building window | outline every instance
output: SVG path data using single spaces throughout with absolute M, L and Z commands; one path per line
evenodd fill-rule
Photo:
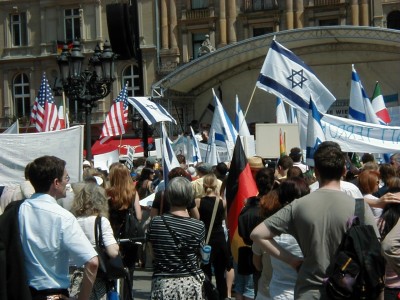
M 128 83 L 128 95 L 129 97 L 138 96 L 142 96 L 143 94 L 141 91 L 141 85 L 138 66 L 134 65 L 130 65 L 123 70 L 122 79 L 122 85 L 125 85 L 127 81 Z
M 31 108 L 30 101 L 29 84 L 29 80 L 27 75 L 23 73 L 17 75 L 14 79 L 13 84 L 13 89 L 14 105 L 15 109 L 14 113 L 18 118 L 30 115 Z
M 318 22 L 319 26 L 334 26 L 339 25 L 339 23 L 338 19 L 327 19 L 323 20 L 319 20 Z
M 400 11 L 392 11 L 392 12 L 388 14 L 387 19 L 387 28 L 400 30 Z
M 273 32 L 273 28 L 271 27 L 261 27 L 259 28 L 253 28 L 253 37 L 259 36 L 262 35 L 268 34 Z
M 81 39 L 80 20 L 80 16 L 79 9 L 67 9 L 64 11 L 65 31 L 65 40 L 69 43 L 77 39 Z
M 192 0 L 191 3 L 191 9 L 201 9 L 208 8 L 208 0 Z
M 11 22 L 10 22 L 12 41 L 12 46 L 15 47 L 23 46 L 27 46 L 27 25 L 26 14 L 24 11 L 23 13 L 15 14 L 11 14 L 10 17 Z
M 200 49 L 202 45 L 202 44 L 206 38 L 206 34 L 192 34 L 192 46 L 193 51 L 192 55 L 193 59 L 195 59 L 199 57 Z

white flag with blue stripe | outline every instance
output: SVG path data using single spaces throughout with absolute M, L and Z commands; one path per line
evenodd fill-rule
M 6 134 L 19 134 L 19 122 L 17 118 L 16 122 L 15 122 L 2 133 Z
M 237 94 L 236 97 L 236 101 L 235 120 L 235 128 L 241 137 L 242 136 L 250 136 L 250 132 L 246 121 L 242 110 L 240 106 L 239 100 Z
M 206 163 L 208 163 L 212 165 L 213 166 L 217 165 L 219 161 L 218 156 L 216 145 L 216 143 L 212 143 L 211 145 L 208 145 L 207 150 L 206 159 Z M 210 134 L 211 139 L 214 140 L 215 140 L 215 132 L 212 130 Z
M 350 95 L 349 112 L 349 118 L 351 119 L 374 124 L 380 124 L 379 120 L 375 113 L 369 98 L 368 96 L 354 67 L 352 64 L 352 74 Z
M 321 124 L 321 115 L 317 108 L 312 99 L 310 99 L 308 117 L 307 136 L 306 159 L 306 164 L 310 166 L 314 166 L 314 154 L 319 144 L 326 140 Z
M 171 170 L 176 167 L 180 167 L 179 161 L 178 160 L 171 145 L 170 139 L 168 137 L 164 122 L 163 124 L 162 122 L 162 133 L 163 143 L 162 147 L 163 151 L 162 153 L 163 159 L 163 177 L 166 185 L 167 185 L 168 179 L 168 175 Z
M 273 40 L 261 70 L 256 86 L 281 98 L 285 101 L 306 113 L 307 113 L 309 105 L 309 99 L 312 98 L 319 111 L 325 113 L 336 99 L 332 94 L 320 81 L 310 68 L 298 57 L 292 52 Z
M 167 121 L 177 124 L 176 120 L 175 120 L 167 110 L 159 104 L 152 101 L 150 101 L 148 97 L 129 97 L 128 102 L 134 106 L 134 107 L 140 114 L 149 125 L 154 124 L 158 122 Z
M 217 146 L 226 147 L 228 150 L 230 156 L 232 154 L 238 134 L 227 114 L 215 93 L 214 89 L 212 89 L 213 93 L 214 101 L 215 108 L 211 125 L 210 132 L 215 132 L 215 138 L 209 138 L 208 144 L 215 142 Z
M 281 98 L 277 97 L 276 115 L 276 123 L 281 124 L 288 124 L 288 120 L 285 107 L 283 101 L 282 102 Z
M 193 128 L 190 126 L 192 137 L 191 139 L 192 143 L 192 162 L 198 162 L 196 163 L 202 162 L 201 154 L 197 138 L 196 137 Z

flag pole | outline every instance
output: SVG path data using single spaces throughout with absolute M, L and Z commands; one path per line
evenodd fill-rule
M 120 157 L 120 152 L 122 145 L 122 135 L 124 134 L 121 134 L 120 137 L 120 141 L 118 149 L 118 153 Z
M 246 118 L 250 105 L 254 96 L 255 92 L 257 86 L 255 85 L 250 98 L 248 105 L 244 114 L 244 119 Z M 242 123 L 244 121 L 243 119 Z M 239 128 L 241 127 L 240 125 Z

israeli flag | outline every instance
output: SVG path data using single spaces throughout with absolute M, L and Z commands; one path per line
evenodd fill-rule
M 137 110 L 147 123 L 149 125 L 151 125 L 158 122 L 167 121 L 177 124 L 176 120 L 175 120 L 167 110 L 159 104 L 152 101 L 150 101 L 148 97 L 129 97 L 128 102 Z
M 240 106 L 239 100 L 237 94 L 236 96 L 236 100 L 235 119 L 235 128 L 241 137 L 242 136 L 250 136 L 250 132 L 246 121 L 242 110 Z
M 192 137 L 191 142 L 192 140 L 192 157 L 193 155 L 192 161 L 197 163 L 202 162 L 201 154 L 197 138 L 196 139 L 195 133 L 192 127 L 190 126 Z
M 217 165 L 219 161 L 216 145 L 215 143 L 212 143 L 210 147 L 210 144 L 207 149 L 206 162 L 207 163 L 212 164 L 210 165 L 215 166 Z M 215 133 L 213 130 L 210 135 L 211 139 L 214 140 L 215 140 Z
M 369 98 L 368 96 L 354 67 L 352 64 L 352 75 L 350 95 L 349 112 L 349 118 L 355 120 L 376 124 L 380 124 L 379 120 L 375 113 Z
M 281 98 L 277 97 L 276 115 L 276 123 L 281 124 L 288 124 L 288 120 L 285 107 L 283 101 L 282 102 Z
M 314 165 L 314 154 L 320 143 L 325 142 L 325 135 L 322 128 L 321 123 L 321 115 L 317 108 L 312 99 L 310 99 L 308 117 L 307 136 L 306 159 L 306 164 L 313 167 Z
M 166 128 L 164 123 L 162 123 L 162 137 L 163 143 L 162 147 L 163 151 L 162 153 L 163 161 L 163 177 L 165 184 L 166 187 L 167 185 L 168 179 L 168 175 L 171 170 L 176 167 L 181 167 L 172 147 L 170 139 L 168 137 Z
M 310 98 L 314 99 L 315 104 L 319 111 L 325 113 L 336 99 L 331 93 L 319 80 L 313 72 L 302 60 L 289 50 L 273 40 L 261 70 L 256 86 L 281 98 L 296 108 L 301 110 L 305 113 L 307 113 Z
M 227 114 L 215 93 L 214 89 L 212 89 L 213 93 L 214 101 L 215 108 L 211 125 L 210 132 L 215 132 L 215 138 L 210 138 L 207 144 L 211 145 L 214 141 L 217 146 L 226 147 L 230 155 L 232 154 L 233 150 L 238 134 Z

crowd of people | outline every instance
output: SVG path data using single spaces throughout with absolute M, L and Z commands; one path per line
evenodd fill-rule
M 355 212 L 355 198 L 364 198 L 365 222 L 373 227 L 382 246 L 382 252 L 386 260 L 386 282 L 382 297 L 389 299 L 400 299 L 400 221 L 400 153 L 392 154 L 390 163 L 378 163 L 372 154 L 363 154 L 359 167 L 354 165 L 349 154 L 342 152 L 338 144 L 331 142 L 322 142 L 314 155 L 315 166 L 309 167 L 303 163 L 302 150 L 296 147 L 272 164 L 257 155 L 247 159 L 258 192 L 244 201 L 242 210 L 238 218 L 238 232 L 242 242 L 238 249 L 232 249 L 228 233 L 230 229 L 225 194 L 229 163 L 187 165 L 184 156 L 179 157 L 180 166 L 171 170 L 164 181 L 162 163 L 153 157 L 136 159 L 131 170 L 122 162 L 112 164 L 107 171 L 95 169 L 90 161 L 83 161 L 82 182 L 69 182 L 68 167 L 64 161 L 54 156 L 39 157 L 27 165 L 24 174 L 26 181 L 11 189 L 0 190 L 0 248 L 2 267 L 0 281 L 0 299 L 105 299 L 107 292 L 115 287 L 116 282 L 97 276 L 99 262 L 95 248 L 95 221 L 100 215 L 102 239 L 107 253 L 110 257 L 121 256 L 128 273 L 128 283 L 121 288 L 121 300 L 134 299 L 134 268 L 147 268 L 153 271 L 150 299 L 204 299 L 206 293 L 202 282 L 214 279 L 220 299 L 256 300 L 273 299 L 326 299 L 324 284 L 328 267 L 346 230 L 346 222 Z M 132 211 L 146 233 L 144 242 L 119 242 L 119 236 L 127 211 Z M 212 247 L 208 264 L 201 263 L 201 251 L 206 244 Z M 154 198 L 150 206 L 139 202 L 153 194 Z

